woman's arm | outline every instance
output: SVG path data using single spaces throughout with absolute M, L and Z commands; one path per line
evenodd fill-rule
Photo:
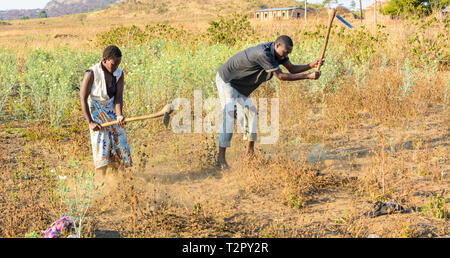
M 123 115 L 123 99 L 124 79 L 124 74 L 123 72 L 117 83 L 117 86 L 115 98 L 115 107 L 117 119 L 118 122 L 119 120 L 119 125 L 123 125 L 125 124 L 124 121 L 125 119 Z
M 92 116 L 91 118 L 89 107 L 87 102 L 91 89 L 94 80 L 94 76 L 92 71 L 87 71 L 83 79 L 80 90 L 80 96 L 81 108 L 84 116 L 89 125 L 90 128 L 95 131 L 101 129 L 101 125 L 93 121 Z

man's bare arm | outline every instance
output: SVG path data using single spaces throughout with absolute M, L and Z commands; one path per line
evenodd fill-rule
M 295 65 L 290 62 L 290 60 L 289 60 L 282 65 L 285 66 L 290 73 L 301 73 L 310 70 L 310 69 L 318 67 L 319 63 L 320 63 L 320 59 L 317 60 L 309 64 L 303 65 Z M 323 58 L 321 64 L 323 64 L 325 60 Z
M 309 64 L 305 65 L 296 65 L 292 64 L 289 60 L 283 64 L 291 74 L 295 74 L 304 72 L 310 70 L 312 68 Z
M 294 81 L 308 79 L 314 79 L 314 80 L 319 78 L 321 73 L 320 71 L 317 71 L 309 73 L 304 74 L 298 73 L 283 73 L 281 69 L 279 69 L 273 72 L 273 74 L 279 79 L 283 81 Z

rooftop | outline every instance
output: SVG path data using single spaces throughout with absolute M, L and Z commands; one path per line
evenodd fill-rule
M 278 8 L 268 9 L 264 9 L 256 10 L 255 12 L 271 11 L 280 11 L 287 10 L 291 10 L 299 8 L 300 7 L 291 7 L 287 8 Z

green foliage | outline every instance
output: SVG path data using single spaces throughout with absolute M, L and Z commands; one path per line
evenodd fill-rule
M 418 28 L 412 37 L 408 39 L 408 48 L 410 55 L 414 60 L 414 64 L 419 67 L 423 67 L 423 63 L 428 64 L 432 63 L 436 61 L 442 66 L 448 66 L 450 63 L 450 41 L 448 36 L 450 32 L 450 20 L 440 20 L 435 17 L 430 17 L 432 18 L 423 19 L 416 21 L 412 21 L 412 24 L 418 27 Z M 434 29 L 442 27 L 439 33 L 432 33 Z
M 133 46 L 147 44 L 158 38 L 168 40 L 181 40 L 188 33 L 184 30 L 175 28 L 169 25 L 161 24 L 157 24 L 155 25 L 147 25 L 143 30 L 135 25 L 128 27 L 121 26 L 121 27 L 114 28 L 106 32 L 97 35 L 95 44 L 98 46 L 103 48 L 109 45 L 115 45 L 123 47 L 126 46 Z
M 27 20 L 31 18 L 28 16 L 22 16 L 18 19 L 23 20 Z
M 385 32 L 385 26 L 378 25 L 376 33 L 371 33 L 364 25 L 357 29 L 347 29 L 346 27 L 334 25 L 331 31 L 330 41 L 327 47 L 326 57 L 326 65 L 322 67 L 322 74 L 320 80 L 314 81 L 303 81 L 302 84 L 306 86 L 312 92 L 321 94 L 325 92 L 334 92 L 344 83 L 347 76 L 353 74 L 357 76 L 359 82 L 364 86 L 365 75 L 372 59 L 375 55 L 383 53 L 387 44 L 389 34 Z M 322 48 L 327 29 L 326 25 L 320 24 L 315 26 L 311 30 L 299 31 L 295 32 L 294 37 L 294 41 L 299 43 L 293 47 L 301 51 L 294 50 L 290 55 L 290 59 L 295 63 L 307 63 L 317 59 Z
M 26 233 L 25 238 L 39 238 L 39 237 L 38 233 L 34 232 L 32 232 L 27 234 Z
M 230 48 L 224 45 L 215 45 L 209 46 L 203 43 L 193 47 L 177 42 L 169 42 L 159 39 L 153 41 L 148 45 L 131 48 L 123 48 L 124 55 L 122 67 L 126 73 L 126 88 L 124 92 L 125 109 L 129 115 L 135 115 L 155 112 L 164 104 L 178 97 L 185 98 L 189 98 L 193 96 L 193 90 L 202 90 L 205 98 L 212 96 L 215 92 L 215 75 L 220 65 L 226 61 L 238 49 L 234 48 Z
M 295 191 L 291 191 L 289 197 L 289 203 L 288 201 L 289 206 L 293 208 L 300 209 L 304 207 L 305 205 L 305 203 L 300 196 L 297 195 Z
M 41 10 L 38 15 L 38 18 L 47 18 L 48 16 L 45 10 Z
M 261 42 L 254 39 L 248 42 L 245 41 L 248 34 L 237 28 L 219 37 L 219 28 L 230 26 L 236 22 L 251 31 L 247 18 L 235 15 L 231 18 L 215 22 L 204 35 L 207 41 L 184 41 L 190 35 L 182 29 L 160 24 L 146 27 L 142 29 L 136 26 L 116 28 L 104 33 L 97 35 L 97 50 L 86 52 L 64 48 L 57 48 L 51 51 L 38 49 L 30 51 L 19 59 L 10 51 L 0 51 L 0 89 L 4 114 L 8 105 L 11 114 L 18 118 L 35 119 L 48 122 L 53 126 L 59 126 L 79 112 L 80 106 L 78 94 L 85 70 L 99 61 L 104 46 L 112 44 L 120 46 L 124 56 L 120 67 L 125 72 L 124 111 L 127 117 L 155 112 L 164 104 L 178 98 L 192 98 L 194 90 L 202 90 L 205 98 L 216 95 L 215 76 L 217 69 L 235 53 Z M 288 87 L 297 87 L 301 84 L 323 100 L 324 93 L 333 92 L 344 84 L 350 75 L 355 79 L 355 83 L 364 87 L 367 75 L 372 68 L 374 57 L 382 62 L 377 64 L 377 69 L 384 69 L 391 60 L 385 55 L 389 36 L 380 24 L 376 33 L 372 33 L 364 26 L 350 30 L 336 25 L 333 29 L 326 55 L 326 65 L 322 67 L 322 75 L 320 80 L 308 80 L 290 83 Z M 424 19 L 416 33 L 418 37 L 414 36 L 406 46 L 410 51 L 407 55 L 403 72 L 405 78 L 403 91 L 409 94 L 414 88 L 417 70 L 421 62 L 429 62 L 434 65 L 437 59 L 442 63 L 448 62 L 448 39 L 445 35 L 448 31 L 448 21 L 440 21 Z M 293 33 L 292 37 L 295 43 L 294 50 L 289 57 L 294 64 L 305 64 L 316 60 L 320 54 L 326 29 L 326 25 L 318 25 L 307 31 L 298 30 Z M 279 80 L 275 78 L 267 83 L 279 91 Z M 444 25 L 446 30 L 439 29 L 435 34 L 431 28 Z M 423 66 L 427 74 L 430 66 Z M 213 44 L 218 39 L 224 39 Z
M 138 27 L 134 25 L 128 27 L 121 26 L 121 27 L 114 28 L 104 33 L 99 34 L 95 37 L 97 37 L 96 45 L 104 48 L 109 45 L 125 46 L 136 45 L 142 44 L 145 40 L 145 35 L 143 31 Z
M 244 42 L 249 39 L 253 37 L 255 33 L 246 15 L 234 14 L 227 18 L 219 16 L 219 20 L 210 22 L 207 31 L 206 35 L 212 43 L 220 43 L 229 45 L 234 46 L 238 41 Z
M 403 78 L 403 85 L 402 89 L 404 94 L 407 95 L 413 94 L 412 93 L 417 83 L 416 82 L 416 75 L 418 72 L 411 64 L 411 63 L 408 57 L 405 61 L 405 62 L 404 66 L 402 70 Z
M 433 194 L 431 194 L 429 199 L 429 203 L 422 207 L 421 210 L 422 214 L 426 216 L 434 217 L 447 220 L 450 216 L 449 211 L 447 210 L 445 197 L 441 195 Z
M 76 235 L 79 239 L 82 235 L 83 223 L 87 218 L 86 214 L 88 210 L 91 205 L 93 196 L 99 193 L 99 188 L 103 186 L 104 183 L 97 185 L 94 184 L 94 172 L 90 172 L 86 173 L 84 170 L 80 170 L 79 166 L 77 161 L 72 160 L 72 164 L 75 168 L 76 172 L 77 173 L 71 174 L 71 179 L 73 180 L 74 184 L 73 188 L 68 186 L 66 177 L 60 175 L 60 180 L 59 191 L 63 201 L 68 205 L 68 213 L 63 215 L 71 217 L 69 218 L 74 224 Z
M 366 61 L 370 59 L 370 57 L 378 51 L 383 50 L 387 41 L 389 34 L 384 31 L 386 27 L 382 25 L 378 24 L 377 27 L 377 32 L 373 34 L 364 26 L 361 26 L 359 30 L 352 29 L 350 30 L 346 29 L 346 27 L 341 26 L 339 32 L 337 32 L 338 39 L 342 45 L 346 46 L 345 51 L 345 55 L 354 57 L 357 64 L 361 64 Z
M 15 54 L 9 52 L 5 50 L 1 50 L 0 53 L 0 117 L 3 117 L 4 112 L 2 112 L 4 108 L 8 102 L 14 88 L 18 83 L 16 75 L 17 73 L 17 68 L 16 64 L 19 59 L 13 55 Z
M 127 116 L 140 115 L 157 111 L 162 105 L 178 97 L 189 98 L 193 96 L 193 90 L 202 90 L 205 98 L 213 96 L 215 92 L 215 75 L 219 67 L 236 52 L 249 45 L 231 48 L 223 44 L 211 45 L 200 43 L 196 45 L 189 45 L 174 41 L 169 42 L 162 39 L 155 39 L 145 45 L 121 48 L 123 55 L 121 66 L 125 73 L 124 111 Z M 12 93 L 0 95 L 4 100 L 0 104 L 10 107 L 10 115 L 22 119 L 35 119 L 48 122 L 52 126 L 60 126 L 80 112 L 79 88 L 86 69 L 100 61 L 101 57 L 101 50 L 84 52 L 62 48 L 51 50 L 32 50 L 23 57 L 23 71 L 19 71 L 16 62 L 22 63 L 13 54 L 6 51 L 0 51 L 0 91 Z M 154 31 L 155 35 L 160 32 Z
M 80 53 L 64 48 L 59 48 L 52 52 L 38 49 L 30 52 L 26 59 L 25 64 L 26 71 L 23 75 L 15 74 L 20 77 L 20 84 L 17 88 L 18 96 L 15 100 L 14 113 L 19 116 L 32 119 L 36 118 L 40 120 L 47 121 L 54 125 L 59 125 L 65 120 L 70 118 L 73 111 L 72 107 L 74 102 L 78 102 L 77 96 L 79 87 L 83 77 L 83 72 L 97 61 L 98 57 L 91 52 L 86 52 Z
M 386 7 L 381 9 L 381 13 L 388 15 L 399 16 L 407 18 L 412 15 L 415 16 L 426 16 L 431 14 L 433 8 L 441 9 L 441 8 L 445 7 L 450 4 L 450 0 L 435 0 L 431 1 L 427 0 L 391 0 Z

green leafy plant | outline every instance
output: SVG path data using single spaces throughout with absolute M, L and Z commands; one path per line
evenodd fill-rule
M 134 25 L 128 27 L 122 26 L 113 28 L 106 32 L 97 34 L 95 44 L 98 46 L 103 48 L 109 45 L 115 45 L 123 47 L 128 46 L 135 46 L 140 45 L 149 44 L 155 39 L 176 40 L 180 40 L 187 36 L 187 32 L 183 29 L 176 28 L 169 25 L 163 24 L 157 24 L 155 25 L 146 25 L 144 29 L 142 29 Z
M 219 20 L 210 22 L 207 31 L 206 35 L 212 43 L 221 43 L 234 46 L 238 41 L 244 41 L 252 37 L 255 33 L 246 15 L 234 14 L 229 17 L 223 17 L 219 16 Z
M 338 36 L 338 40 L 343 44 L 341 45 L 347 46 L 345 49 L 345 56 L 353 56 L 355 61 L 359 65 L 369 60 L 371 56 L 377 52 L 377 50 L 383 50 L 389 36 L 389 34 L 385 32 L 386 26 L 378 24 L 376 33 L 371 33 L 365 26 L 361 26 L 360 29 L 347 30 L 345 27 L 341 26 L 340 29 L 336 34 Z M 353 47 L 357 45 L 357 48 Z
M 433 8 L 439 8 L 446 7 L 450 2 L 450 1 L 446 0 L 431 0 L 433 1 L 425 0 L 392 0 L 388 2 L 387 6 L 381 9 L 381 13 L 388 15 L 406 17 L 413 15 L 414 16 L 426 16 L 431 14 Z
M 30 232 L 32 233 L 25 234 L 25 238 L 39 238 L 39 236 L 37 232 Z
M 445 197 L 444 196 L 433 193 L 429 198 L 429 202 L 424 206 L 421 209 L 422 214 L 426 216 L 434 217 L 447 220 L 450 216 L 449 211 L 447 210 Z
M 12 93 L 14 88 L 18 84 L 16 73 L 17 75 L 17 68 L 16 64 L 19 59 L 11 53 L 4 50 L 0 52 L 0 117 L 3 117 L 3 109 L 6 105 Z
M 407 48 L 405 47 L 409 52 L 414 61 L 415 66 L 422 68 L 424 64 L 429 64 L 437 61 L 442 66 L 448 66 L 450 63 L 450 56 L 449 45 L 450 41 L 448 36 L 450 32 L 450 19 L 441 20 L 434 17 L 429 18 L 413 21 L 411 22 L 418 28 L 414 34 L 407 41 Z M 442 30 L 436 30 L 436 29 L 442 26 Z M 435 29 L 437 33 L 432 33 Z
M 68 213 L 64 214 L 64 216 L 69 216 L 74 225 L 73 225 L 76 233 L 76 237 L 81 238 L 84 224 L 87 218 L 87 212 L 92 202 L 94 195 L 99 194 L 99 188 L 103 187 L 104 183 L 97 185 L 94 184 L 94 171 L 86 172 L 82 169 L 81 172 L 77 161 L 71 161 L 78 173 L 71 174 L 70 176 L 73 181 L 74 185 L 72 188 L 68 186 L 65 176 L 60 176 L 60 180 L 59 191 L 63 201 L 68 205 Z

